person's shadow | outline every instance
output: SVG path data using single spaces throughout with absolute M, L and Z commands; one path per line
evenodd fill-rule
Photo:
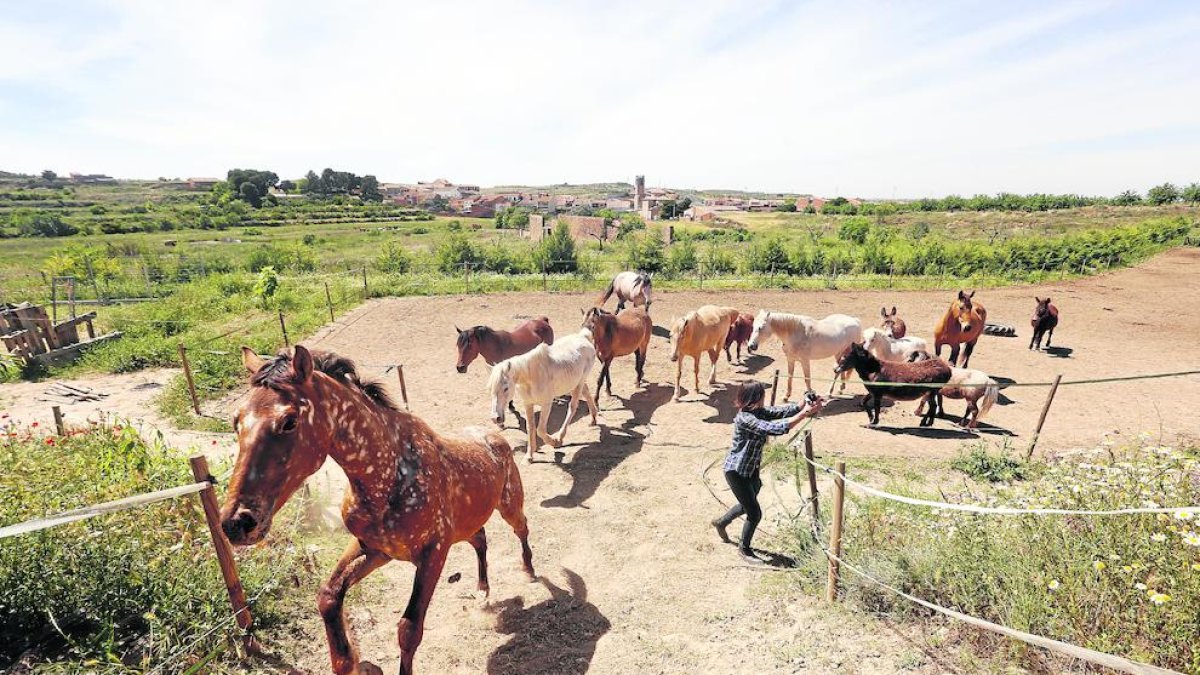
M 543 508 L 575 508 L 580 506 L 596 492 L 599 486 L 617 466 L 627 458 L 643 448 L 647 434 L 637 430 L 649 424 L 655 410 L 671 399 L 672 387 L 657 383 L 649 383 L 623 401 L 634 416 L 617 427 L 601 424 L 599 441 L 586 445 L 574 452 L 569 463 L 556 462 L 557 467 L 571 476 L 572 484 L 568 493 L 547 498 L 540 503 Z M 560 457 L 561 447 L 555 456 Z
M 489 656 L 486 670 L 489 675 L 522 675 L 549 674 L 579 675 L 588 672 L 599 639 L 610 630 L 611 623 L 595 606 L 587 601 L 587 588 L 582 578 L 571 570 L 563 568 L 569 591 L 559 588 L 543 576 L 538 578 L 553 597 L 535 605 L 526 608 L 522 597 L 514 597 L 496 604 L 498 633 L 512 635 L 511 640 L 496 648 Z

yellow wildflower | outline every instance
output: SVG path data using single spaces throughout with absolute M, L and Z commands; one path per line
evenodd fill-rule
M 1193 532 L 1185 532 L 1183 536 L 1184 543 L 1189 546 L 1200 547 L 1200 534 Z
M 1093 569 L 1098 572 L 1103 571 L 1107 567 L 1106 563 L 1100 560 L 1095 560 L 1092 564 Z
M 1191 519 L 1194 515 L 1189 511 L 1183 510 L 1179 510 L 1173 514 L 1176 519 L 1185 521 Z
M 1056 580 L 1051 580 L 1048 584 L 1048 588 L 1051 592 L 1057 590 L 1060 586 L 1060 581 Z
M 1149 596 L 1149 600 L 1156 605 L 1163 605 L 1171 600 L 1171 596 L 1167 594 L 1163 593 L 1152 592 Z

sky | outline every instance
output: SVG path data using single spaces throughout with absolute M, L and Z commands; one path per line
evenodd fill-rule
M 1110 195 L 1167 181 L 1184 184 L 1200 180 L 1200 2 L 761 2 L 728 0 L 359 2 L 114 0 L 106 2 L 0 0 L 0 170 L 104 173 L 125 178 L 220 176 L 233 167 L 269 169 L 286 178 L 331 166 L 395 183 L 442 178 L 481 185 L 630 181 L 644 173 L 650 186 L 759 190 L 853 197 L 917 197 L 1014 191 Z

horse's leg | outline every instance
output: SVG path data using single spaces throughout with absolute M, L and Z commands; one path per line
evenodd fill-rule
M 786 391 L 782 401 L 786 403 L 789 401 L 792 395 L 795 366 L 795 361 L 788 355 L 788 374 Z
M 609 397 L 612 398 L 611 383 L 611 368 L 612 358 L 605 362 L 602 371 L 605 381 L 606 392 Z M 597 396 L 599 393 L 599 387 L 597 387 Z
M 673 398 L 674 401 L 680 401 L 680 383 L 682 375 L 683 357 L 679 357 L 676 362 L 677 368 Z
M 966 428 L 973 428 L 977 426 L 979 409 L 976 403 L 977 399 L 968 397 L 967 402 L 967 408 L 960 425 Z
M 977 339 L 967 343 L 963 351 L 963 359 L 962 368 L 968 368 L 969 361 L 978 338 Z
M 709 351 L 709 355 L 711 367 L 709 382 L 710 385 L 715 385 L 717 381 L 716 376 L 717 363 L 719 359 L 719 355 L 720 351 L 719 348 L 715 348 Z
M 727 363 L 732 363 L 732 359 L 730 349 L 731 344 L 726 344 L 724 347 L 724 351 L 727 358 Z
M 355 540 L 342 555 L 329 578 L 318 593 L 318 607 L 325 626 L 333 673 L 347 675 L 359 672 L 359 655 L 348 635 L 343 609 L 345 595 L 353 585 L 390 560 L 386 555 L 364 549 L 359 541 Z
M 956 343 L 950 346 L 949 363 L 953 366 L 958 365 L 957 360 L 959 356 L 961 347 L 960 343 Z
M 523 567 L 529 580 L 534 580 L 535 576 L 532 560 L 532 554 L 528 541 L 529 530 L 527 520 L 523 512 L 524 494 L 519 471 L 515 464 L 510 464 L 508 469 L 509 473 L 498 508 L 502 517 L 512 528 L 514 532 L 518 537 L 522 547 Z
M 643 383 L 644 377 L 644 369 L 646 358 L 646 348 L 641 348 L 635 352 L 635 368 L 636 376 L 635 387 L 639 387 Z
M 554 403 L 553 399 L 545 405 L 544 405 L 540 414 L 537 427 L 539 436 L 552 447 L 557 447 L 562 444 L 547 431 L 549 419 Z M 564 426 L 571 420 L 569 415 L 564 421 Z M 572 392 L 572 401 L 575 395 Z
M 604 384 L 610 362 L 603 362 L 600 371 L 597 381 L 596 390 L 598 395 Z M 611 387 L 608 391 L 611 397 Z
M 882 395 L 877 392 L 872 395 L 868 412 L 871 427 L 879 424 L 880 414 L 880 410 L 882 399 Z
M 599 411 L 598 404 L 584 382 L 582 386 L 583 395 L 583 399 L 587 405 L 591 418 L 590 426 L 598 426 L 598 415 Z
M 412 664 L 415 652 L 423 637 L 425 615 L 446 560 L 447 550 L 431 544 L 418 556 L 415 562 L 417 568 L 409 602 L 402 618 L 398 624 L 398 641 L 401 653 L 400 675 L 412 675 L 413 669 Z
M 695 393 L 701 393 L 699 378 L 700 362 L 699 363 L 700 354 L 698 353 L 693 356 Z
M 1054 329 L 1055 328 L 1051 327 L 1048 332 L 1046 336 L 1046 349 L 1049 350 L 1051 346 L 1051 343 Z
M 577 410 L 580 397 L 580 389 L 583 387 L 577 386 L 571 393 L 571 397 L 568 405 L 568 409 L 562 425 L 557 434 L 556 443 L 556 447 L 563 445 L 568 427 L 572 420 Z
M 1033 331 L 1029 345 L 1029 350 L 1034 350 L 1037 343 L 1040 342 L 1040 334 L 1036 326 Z M 1038 346 L 1040 347 L 1040 343 Z
M 534 405 L 526 402 L 526 426 L 528 434 L 527 451 L 526 459 L 529 464 L 533 462 L 534 453 L 538 451 L 539 447 L 539 443 L 537 435 L 538 431 L 538 421 L 535 417 Z M 544 420 L 546 414 L 544 405 L 541 416 Z
M 488 579 L 487 564 L 487 542 L 485 529 L 481 527 L 470 539 L 470 543 L 477 553 L 477 567 L 478 575 L 477 590 L 482 591 L 486 599 L 490 590 Z

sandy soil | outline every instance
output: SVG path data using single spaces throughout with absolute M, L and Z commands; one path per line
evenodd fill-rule
M 648 360 L 648 385 L 634 389 L 631 359 L 613 364 L 615 398 L 601 396 L 602 423 L 597 429 L 577 421 L 557 462 L 547 448 L 534 466 L 522 464 L 536 565 L 545 580 L 537 585 L 522 581 L 515 538 L 497 517 L 489 526 L 492 604 L 474 599 L 474 554 L 468 545 L 455 547 L 431 608 L 416 666 L 423 673 L 553 673 L 948 672 L 957 667 L 913 627 L 900 628 L 792 593 L 770 593 L 779 577 L 739 566 L 732 547 L 719 543 L 707 522 L 722 511 L 704 485 L 700 472 L 721 455 L 729 436 L 731 382 L 750 377 L 768 379 L 782 358 L 778 342 L 769 343 L 744 365 L 719 364 L 716 392 L 688 392 L 683 402 L 670 402 L 674 371 L 665 330 L 674 316 L 708 302 L 811 314 L 850 313 L 874 326 L 881 305 L 897 305 L 912 334 L 926 337 L 954 294 L 947 292 L 735 292 L 661 293 L 653 307 L 656 330 Z M 971 365 L 1015 382 L 1044 382 L 1061 372 L 1067 380 L 1200 368 L 1186 332 L 1192 326 L 1185 302 L 1200 295 L 1200 250 L 1175 250 L 1134 269 L 1076 282 L 980 291 L 975 297 L 987 307 L 990 321 L 1016 325 L 1018 338 L 983 337 Z M 454 324 L 508 326 L 520 317 L 547 314 L 560 334 L 574 329 L 592 295 L 531 293 L 490 296 L 385 299 L 368 302 L 305 343 L 341 352 L 363 363 L 364 374 L 385 377 L 399 399 L 394 372 L 385 375 L 383 365 L 403 361 L 413 411 L 444 432 L 487 422 L 486 366 L 478 361 L 463 376 L 454 372 Z M 1200 377 L 1060 388 L 1038 447 L 1043 452 L 1093 445 L 1105 431 L 1130 436 L 1144 431 L 1168 440 L 1199 434 L 1200 424 L 1188 408 L 1200 393 Z M 866 415 L 849 398 L 834 403 L 814 429 L 819 456 L 857 458 L 946 458 L 975 438 L 943 419 L 931 430 L 918 429 L 911 402 L 886 408 L 881 429 L 865 429 Z M 352 595 L 347 607 L 365 657 L 391 670 L 398 656 L 394 630 L 411 586 L 411 566 L 396 562 L 377 573 Z M 1010 387 L 986 420 L 985 438 L 1010 437 L 1019 448 L 1028 442 L 1046 393 L 1046 387 Z M 288 665 L 306 672 L 327 672 L 323 632 L 315 610 L 285 635 L 267 635 Z M 1049 294 L 1062 313 L 1054 355 L 1027 351 L 1033 296 Z M 340 472 L 332 468 L 317 481 L 334 495 L 340 491 Z M 524 446 L 524 434 L 509 422 L 507 434 L 514 447 Z M 348 535 L 331 533 L 327 546 L 340 550 Z M 828 376 L 832 363 L 818 362 L 813 374 Z M 962 403 L 947 400 L 948 411 L 960 413 Z M 213 413 L 224 414 L 237 400 L 233 398 Z M 450 585 L 445 579 L 461 571 L 462 580 Z M 559 405 L 551 428 L 562 419 Z

